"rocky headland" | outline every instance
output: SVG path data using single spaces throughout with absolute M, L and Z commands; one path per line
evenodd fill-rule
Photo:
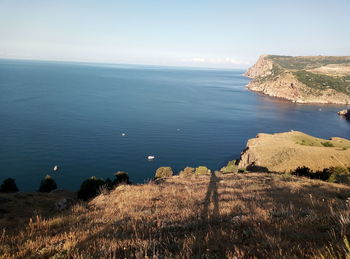
M 350 104 L 350 56 L 300 56 L 296 57 L 288 56 L 262 55 L 258 60 L 244 75 L 253 79 L 247 86 L 250 90 L 262 93 L 269 96 L 283 98 L 298 103 L 346 104 Z
M 283 133 L 269 134 L 259 134 L 254 138 L 248 140 L 246 149 L 242 153 L 238 164 L 238 168 L 245 168 L 255 171 L 290 172 L 297 168 L 305 166 L 313 170 L 322 170 L 331 167 L 350 167 L 350 140 L 336 137 L 327 140 L 314 137 L 298 131 L 292 131 Z

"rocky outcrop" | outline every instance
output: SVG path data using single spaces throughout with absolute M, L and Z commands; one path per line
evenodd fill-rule
M 261 55 L 256 63 L 250 68 L 248 70 L 245 74 L 245 76 L 252 78 L 256 78 L 261 76 L 265 77 L 266 76 L 271 75 L 273 66 L 273 62 L 269 59 L 268 58 L 267 59 L 268 55 Z
M 350 120 L 350 109 L 344 109 L 346 110 L 342 110 L 338 112 L 338 116 L 339 115 L 349 120 Z
M 242 152 L 238 164 L 238 168 L 246 168 L 251 171 L 265 171 L 288 172 L 302 166 L 306 166 L 313 170 L 320 170 L 334 166 L 350 167 L 350 140 L 339 138 L 333 138 L 330 140 L 321 139 L 296 131 L 274 134 L 258 134 L 256 138 L 248 140 L 246 149 Z
M 298 58 L 291 57 L 291 66 L 285 65 L 288 61 L 283 60 L 284 63 L 280 62 L 276 56 L 262 55 L 258 60 L 245 74 L 248 77 L 252 78 L 252 79 L 247 86 L 248 89 L 270 96 L 286 99 L 298 103 L 311 103 L 334 104 L 350 104 L 350 96 L 347 91 L 350 91 L 350 80 L 342 79 L 345 89 L 339 89 L 338 85 L 334 87 L 322 82 L 322 78 L 312 79 L 314 78 L 306 79 L 307 85 L 304 79 L 303 83 L 298 77 L 296 72 L 300 71 L 310 73 L 307 69 L 308 67 L 305 63 L 301 63 L 306 66 L 301 68 L 300 63 L 294 66 L 299 68 L 294 70 L 292 62 L 296 62 L 295 58 L 298 62 Z M 320 83 L 322 87 L 315 86 L 315 82 Z M 308 80 L 313 83 L 311 88 L 308 84 Z M 333 77 L 327 76 L 327 78 L 335 79 Z M 315 71 L 315 64 L 312 71 Z M 313 73 L 316 77 L 319 74 Z M 316 70 L 319 72 L 324 70 Z M 334 66 L 333 70 L 337 68 Z

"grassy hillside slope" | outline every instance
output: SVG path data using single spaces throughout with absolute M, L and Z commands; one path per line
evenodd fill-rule
M 0 238 L 0 258 L 162 258 L 271 258 L 330 257 L 338 254 L 345 256 L 348 252 L 346 236 L 350 234 L 349 229 L 350 220 L 349 207 L 350 187 L 285 175 L 257 173 L 199 176 L 190 179 L 176 176 L 160 181 L 142 185 L 120 186 L 115 190 L 101 195 L 88 203 L 80 203 L 68 210 L 49 218 L 37 217 L 27 225 L 18 228 L 16 232 L 8 232 L 5 227 Z
M 321 170 L 325 168 L 338 166 L 343 167 L 350 167 L 350 140 L 336 137 L 329 140 L 314 137 L 298 131 L 292 131 L 283 133 L 269 134 L 260 134 L 255 138 L 248 140 L 247 147 L 245 151 L 241 154 L 241 158 L 239 164 L 239 168 L 252 167 L 265 168 L 266 170 L 278 172 L 288 172 L 302 166 L 306 166 L 313 170 Z

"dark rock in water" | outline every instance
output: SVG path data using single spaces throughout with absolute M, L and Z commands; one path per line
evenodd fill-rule
M 344 109 L 346 110 L 342 110 L 338 112 L 338 115 L 342 116 L 349 120 L 350 120 L 350 109 Z

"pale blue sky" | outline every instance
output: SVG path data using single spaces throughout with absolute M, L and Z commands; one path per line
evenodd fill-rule
M 303 55 L 350 55 L 350 0 L 269 0 L 261 1 L 255 0 L 245 1 L 223 0 L 208 1 L 202 0 L 161 0 L 143 1 L 61 0 L 57 1 L 41 0 L 0 0 L 0 58 L 13 58 L 80 61 L 164 65 L 222 67 L 245 67 L 255 61 L 260 54 Z

